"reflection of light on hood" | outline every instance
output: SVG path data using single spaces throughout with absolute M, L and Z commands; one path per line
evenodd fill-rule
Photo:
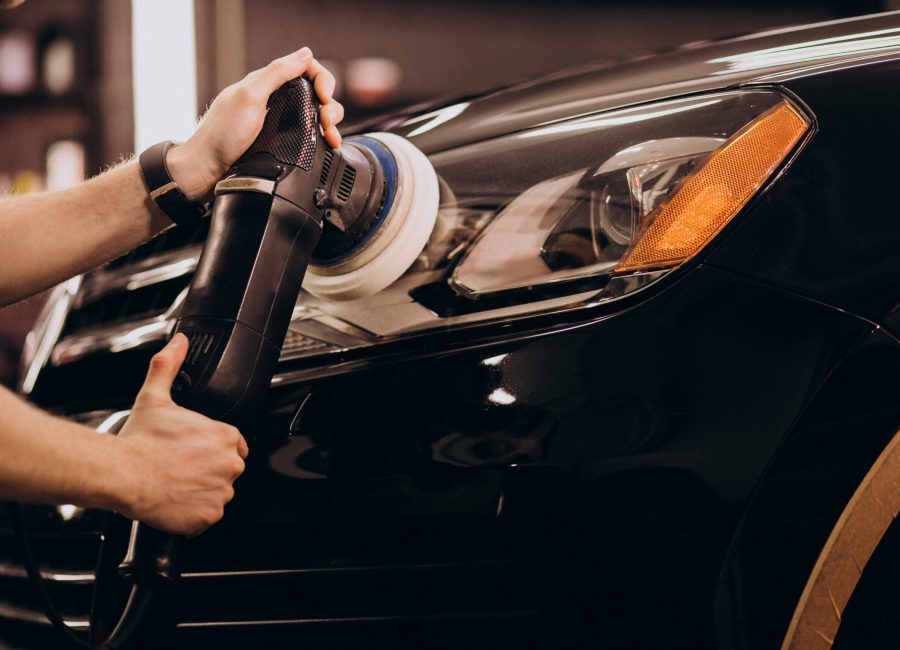
M 654 111 L 640 112 L 627 111 L 606 117 L 593 117 L 571 122 L 547 126 L 522 133 L 518 138 L 529 138 L 591 130 L 640 122 L 689 111 L 719 103 L 719 98 L 704 102 L 672 107 Z
M 427 120 L 431 120 L 406 134 L 407 138 L 416 136 L 431 130 L 438 126 L 451 120 L 458 116 L 469 106 L 469 102 L 465 102 L 446 107 L 435 111 L 414 117 L 403 123 L 403 127 Z
M 713 64 L 726 64 L 728 68 L 713 74 L 723 74 L 767 68 L 773 66 L 812 62 L 835 57 L 861 53 L 900 46 L 900 36 L 896 35 L 897 28 L 816 40 L 790 45 L 763 49 L 751 52 L 719 58 L 707 62 Z
M 65 504 L 57 507 L 57 511 L 61 517 L 65 521 L 70 521 L 75 517 L 82 512 L 82 509 L 74 505 L 70 504 Z
M 502 354 L 483 359 L 481 362 L 482 365 L 487 366 L 499 366 L 504 359 L 509 355 L 507 354 Z
M 502 388 L 498 388 L 488 395 L 488 401 L 498 405 L 510 405 L 516 401 L 516 397 Z

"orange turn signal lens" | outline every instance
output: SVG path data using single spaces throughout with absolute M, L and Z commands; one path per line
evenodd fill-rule
M 787 101 L 782 101 L 750 123 L 708 156 L 705 162 L 688 176 L 670 197 L 647 215 L 643 232 L 615 268 L 615 272 L 622 272 L 671 267 L 693 257 L 735 216 L 761 187 L 809 130 L 810 121 Z

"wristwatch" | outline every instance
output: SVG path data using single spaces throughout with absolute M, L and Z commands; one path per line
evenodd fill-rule
M 170 141 L 163 141 L 150 147 L 139 155 L 139 166 L 150 197 L 163 212 L 177 225 L 183 225 L 194 222 L 202 217 L 205 212 L 203 205 L 191 201 L 185 196 L 171 176 L 165 162 L 167 151 L 177 143 Z

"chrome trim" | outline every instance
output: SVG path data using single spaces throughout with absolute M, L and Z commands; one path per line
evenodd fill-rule
M 80 307 L 104 295 L 117 290 L 131 291 L 190 274 L 195 270 L 199 260 L 202 246 L 193 246 L 150 257 L 122 268 L 110 271 L 99 270 L 86 278 L 78 295 L 76 307 Z
M 272 619 L 184 622 L 176 623 L 176 629 L 187 629 L 227 627 L 235 628 L 242 627 L 295 626 L 302 625 L 355 624 L 378 623 L 429 622 L 509 619 L 532 618 L 541 614 L 540 609 L 525 609 L 523 610 L 510 610 L 425 614 L 386 615 L 313 617 L 297 619 Z
M 208 579 L 221 579 L 299 576 L 311 574 L 320 575 L 355 573 L 365 573 L 432 572 L 445 572 L 466 569 L 472 569 L 521 566 L 524 561 L 518 558 L 500 558 L 496 560 L 475 560 L 440 563 L 430 562 L 403 564 L 330 566 L 293 568 L 289 569 L 256 569 L 201 572 L 183 572 L 180 577 L 187 580 Z
M 108 408 L 98 410 L 90 411 L 71 414 L 66 416 L 69 419 L 86 426 L 95 429 L 116 412 Z
M 55 366 L 61 366 L 81 359 L 92 354 L 100 352 L 118 352 L 133 349 L 164 340 L 168 337 L 175 325 L 176 316 L 188 292 L 187 286 L 179 295 L 167 311 L 157 316 L 142 320 L 96 328 L 82 334 L 71 335 L 58 342 L 52 351 L 50 361 Z
M 130 409 L 115 411 L 105 418 L 101 423 L 97 425 L 96 430 L 99 433 L 118 433 L 124 424 L 131 411 Z
M 178 189 L 178 184 L 174 181 L 170 181 L 170 182 L 154 190 L 149 193 L 150 198 L 155 202 L 159 197 L 165 194 L 174 189 Z
M 93 330 L 87 334 L 69 336 L 59 342 L 55 347 L 51 355 L 51 363 L 55 366 L 60 366 L 77 361 L 92 354 L 102 352 L 119 352 L 133 349 L 166 339 L 174 326 L 176 320 L 163 317 L 155 317 L 150 319 Z
M 41 625 L 50 626 L 51 622 L 46 617 L 43 613 L 2 602 L 0 602 L 0 619 L 14 620 Z M 77 630 L 88 630 L 90 625 L 88 617 L 72 617 L 62 619 L 71 628 Z
M 57 340 L 63 329 L 66 319 L 81 286 L 83 276 L 77 276 L 53 288 L 46 303 L 27 337 L 20 363 L 20 377 L 17 390 L 26 395 L 32 392 L 40 373 L 50 358 Z
M 88 572 L 82 572 L 46 569 L 41 569 L 40 574 L 43 579 L 51 582 L 84 585 L 92 585 L 95 581 L 95 574 Z M 0 562 L 0 578 L 21 579 L 28 579 L 27 573 L 24 567 L 10 563 Z
M 275 185 L 275 181 L 253 177 L 232 177 L 234 178 L 225 179 L 217 183 L 215 187 L 215 195 L 217 196 L 223 193 L 231 192 L 246 191 L 272 195 L 274 193 Z

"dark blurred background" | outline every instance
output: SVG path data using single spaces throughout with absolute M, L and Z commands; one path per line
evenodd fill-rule
M 737 35 L 772 27 L 820 21 L 900 8 L 900 0 L 758 2 L 639 2 L 538 1 L 452 2 L 429 0 L 334 0 L 318 3 L 305 0 L 194 0 L 196 66 L 196 96 L 201 112 L 220 89 L 276 57 L 307 44 L 340 80 L 336 95 L 347 107 L 347 122 L 401 105 L 467 93 L 591 62 L 609 62 L 670 49 L 681 44 Z M 22 6 L 0 12 L 0 193 L 21 193 L 66 187 L 133 152 L 135 145 L 132 1 L 124 0 L 29 0 Z M 14 378 L 18 351 L 42 300 L 37 298 L 0 310 L 0 382 L 10 384 Z M 186 68 L 164 70 L 173 79 L 185 76 Z M 158 47 L 167 47 L 163 28 Z

